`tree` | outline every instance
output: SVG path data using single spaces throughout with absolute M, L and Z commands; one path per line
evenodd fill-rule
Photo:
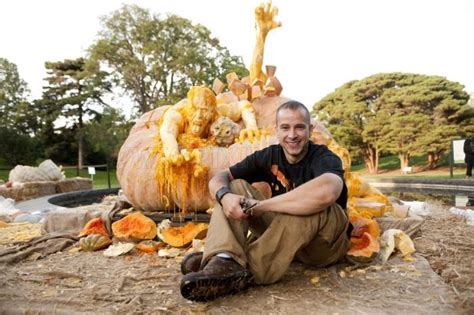
M 31 105 L 27 100 L 27 96 L 29 92 L 26 83 L 20 76 L 16 65 L 4 58 L 0 58 L 0 158 L 4 158 L 9 165 L 34 163 L 38 153 L 39 147 L 39 142 L 30 135 L 29 121 Z
M 0 158 L 3 158 L 10 167 L 19 164 L 31 164 L 35 163 L 37 158 L 40 153 L 40 144 L 37 139 L 28 135 L 22 134 L 13 129 L 0 126 Z
M 45 65 L 49 75 L 46 79 L 49 85 L 44 88 L 43 100 L 44 110 L 50 112 L 47 116 L 50 120 L 54 118 L 54 114 L 58 114 L 57 118 L 63 119 L 65 129 L 74 128 L 76 137 L 78 154 L 78 165 L 81 169 L 83 165 L 84 145 L 84 120 L 92 118 L 97 115 L 100 107 L 108 106 L 102 99 L 103 94 L 110 91 L 110 82 L 107 81 L 107 73 L 99 70 L 99 66 L 96 62 L 82 58 L 55 62 L 46 62 Z M 49 134 L 54 133 L 54 128 L 50 125 L 45 127 L 49 130 Z
M 351 150 L 357 148 L 357 153 L 362 156 L 369 172 L 376 173 L 378 168 L 378 157 L 381 151 L 394 153 L 399 155 L 402 168 L 408 165 L 410 155 L 427 153 L 430 167 L 434 167 L 440 156 L 449 149 L 450 140 L 457 136 L 461 136 L 469 132 L 474 124 L 474 110 L 466 105 L 469 97 L 459 83 L 449 81 L 441 77 L 402 73 L 380 73 L 358 81 L 352 81 L 343 85 L 314 105 L 313 110 L 327 124 L 329 129 L 340 142 Z M 344 137 L 338 138 L 343 133 Z
M 104 161 L 104 159 L 110 162 L 117 159 L 120 148 L 127 137 L 133 124 L 132 122 L 126 120 L 122 113 L 118 110 L 110 107 L 103 110 L 105 111 L 92 120 L 85 125 L 85 132 L 87 141 L 91 149 L 95 156 L 100 156 L 99 160 Z
M 16 65 L 4 58 L 0 58 L 0 125 L 3 127 L 9 127 L 13 128 L 15 125 L 17 109 L 19 105 L 26 102 L 26 98 L 28 91 L 27 85 L 25 81 L 21 79 Z
M 223 79 L 226 73 L 233 71 L 242 76 L 248 74 L 240 57 L 232 56 L 226 48 L 220 46 L 218 39 L 211 37 L 210 31 L 205 27 L 175 15 L 171 15 L 163 18 L 137 6 L 125 4 L 122 8 L 108 16 L 102 18 L 103 29 L 99 34 L 99 39 L 91 46 L 90 51 L 92 57 L 103 62 L 113 71 L 115 82 L 133 98 L 141 114 L 161 105 L 174 103 L 185 96 L 190 86 L 203 84 L 210 85 L 216 77 Z

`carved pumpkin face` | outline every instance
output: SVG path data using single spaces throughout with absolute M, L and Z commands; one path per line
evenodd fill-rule
M 201 137 L 206 137 L 213 119 L 215 115 L 216 109 L 216 102 L 215 95 L 206 87 L 201 86 L 199 87 L 193 87 L 188 95 L 188 99 L 193 109 L 188 121 L 189 121 L 189 129 L 190 133 L 196 136 Z
M 211 129 L 211 133 L 215 138 L 216 142 L 218 146 L 228 146 L 234 143 L 236 137 L 238 137 L 240 130 L 240 126 L 227 117 L 220 117 L 217 121 L 212 124 Z

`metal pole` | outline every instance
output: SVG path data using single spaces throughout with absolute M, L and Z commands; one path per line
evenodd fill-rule
M 453 147 L 453 141 L 451 140 L 450 152 L 449 157 L 450 173 L 450 178 L 453 178 L 453 160 L 454 160 L 453 156 L 454 152 Z
M 107 158 L 106 170 L 107 168 L 107 173 L 108 187 L 110 190 L 111 186 L 110 170 L 109 165 L 109 161 Z

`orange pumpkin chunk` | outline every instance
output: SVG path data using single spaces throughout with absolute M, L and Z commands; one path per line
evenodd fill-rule
M 204 223 L 200 223 L 196 224 L 192 222 L 190 222 L 185 225 L 180 227 L 169 227 L 160 231 L 163 237 L 163 241 L 168 244 L 174 247 L 184 247 L 189 245 L 195 237 L 196 238 L 203 239 L 207 233 L 208 224 Z
M 108 232 L 102 219 L 100 218 L 95 218 L 86 223 L 86 224 L 80 232 L 78 237 L 86 236 L 84 235 L 98 234 L 109 237 L 110 236 Z
M 131 214 L 130 214 L 112 224 L 113 235 L 119 239 L 124 240 L 143 240 L 154 239 L 157 234 L 157 230 L 155 222 L 141 213 L 142 212 L 136 212 Z
M 364 232 L 360 237 L 352 236 L 351 239 L 351 245 L 349 250 L 347 253 L 348 258 L 358 262 L 364 263 L 372 261 L 380 250 L 380 246 L 379 241 L 375 238 L 371 236 L 368 232 Z

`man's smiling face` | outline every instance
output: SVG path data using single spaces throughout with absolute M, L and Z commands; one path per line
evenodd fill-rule
M 303 109 L 282 109 L 278 112 L 277 119 L 277 137 L 280 145 L 282 146 L 285 156 L 289 163 L 293 164 L 299 162 L 305 155 L 308 149 L 309 137 L 312 130 L 308 117 L 307 118 Z

